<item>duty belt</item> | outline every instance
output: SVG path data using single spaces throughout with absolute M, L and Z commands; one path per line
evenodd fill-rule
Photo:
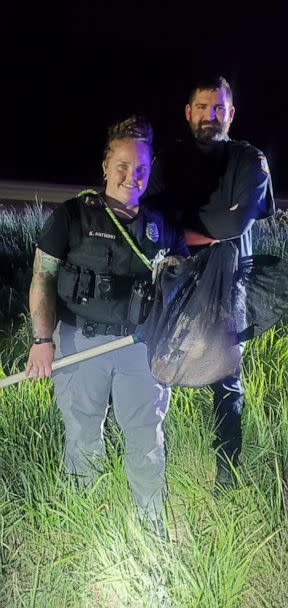
M 76 326 L 82 328 L 82 334 L 87 338 L 91 337 L 95 337 L 95 335 L 107 335 L 122 336 L 126 336 L 130 334 L 135 330 L 135 326 L 131 324 L 113 324 L 115 323 L 108 324 L 86 320 L 77 316 L 76 319 Z

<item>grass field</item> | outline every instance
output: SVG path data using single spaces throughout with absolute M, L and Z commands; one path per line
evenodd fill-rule
M 0 505 L 0 608 L 158 608 L 167 606 L 174 608 L 288 608 L 288 346 L 287 323 L 284 321 L 247 345 L 244 357 L 244 380 L 246 407 L 243 419 L 244 443 L 236 488 L 221 491 L 215 496 L 215 455 L 211 447 L 214 436 L 214 422 L 212 414 L 212 394 L 208 388 L 199 390 L 175 388 L 166 426 L 168 457 L 167 472 L 169 495 L 166 511 L 169 539 L 165 542 L 140 526 L 130 495 L 123 465 L 123 438 L 110 415 L 106 431 L 107 453 L 103 473 L 89 490 L 77 489 L 70 480 L 66 480 L 63 468 L 63 424 L 55 403 L 51 381 L 26 382 L 0 391 L 0 468 L 1 472 Z M 2 334 L 2 368 L 7 372 L 23 367 L 29 344 L 27 324 L 22 323 L 18 330 Z M 285 226 L 275 232 L 274 250 L 287 251 L 287 232 Z M 267 247 L 267 238 L 260 238 Z

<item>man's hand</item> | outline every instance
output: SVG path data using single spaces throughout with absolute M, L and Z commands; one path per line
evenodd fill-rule
M 26 367 L 25 372 L 25 376 L 36 380 L 36 379 L 50 376 L 52 371 L 52 363 L 54 359 L 54 347 L 53 343 L 49 343 L 37 344 L 32 345 Z
M 192 246 L 196 246 L 213 244 L 219 241 L 192 230 L 185 230 L 185 236 L 186 244 Z

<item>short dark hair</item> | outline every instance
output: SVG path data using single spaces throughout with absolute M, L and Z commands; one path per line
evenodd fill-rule
M 189 100 L 190 106 L 197 90 L 209 90 L 224 89 L 232 105 L 233 103 L 233 97 L 232 90 L 228 81 L 224 77 L 220 76 L 212 76 L 201 79 L 194 82 L 192 88 L 190 89 Z
M 109 127 L 104 152 L 104 159 L 106 159 L 108 153 L 111 149 L 112 142 L 124 139 L 135 139 L 145 143 L 150 147 L 152 157 L 153 130 L 152 126 L 148 120 L 142 115 L 134 114 L 122 121 L 114 124 Z

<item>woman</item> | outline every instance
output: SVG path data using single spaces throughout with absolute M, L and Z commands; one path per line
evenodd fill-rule
M 140 203 L 139 199 L 146 189 L 151 166 L 152 150 L 152 127 L 146 122 L 133 116 L 109 129 L 103 164 L 106 186 L 104 195 L 87 192 L 59 206 L 48 220 L 40 236 L 35 256 L 30 294 L 30 307 L 34 337 L 25 374 L 35 378 L 49 376 L 54 355 L 58 358 L 114 340 L 116 336 L 132 333 L 138 323 L 144 320 L 143 307 L 150 299 L 151 269 L 168 253 L 174 255 L 189 255 L 183 238 L 165 223 L 161 214 Z M 85 483 L 93 479 L 93 457 L 104 456 L 103 427 L 111 394 L 116 419 L 124 434 L 126 445 L 126 473 L 141 516 L 146 514 L 152 519 L 159 519 L 165 483 L 164 479 L 165 457 L 162 425 L 169 406 L 170 391 L 153 379 L 147 361 L 146 346 L 141 342 L 67 368 L 54 376 L 57 402 L 63 416 L 66 433 L 65 461 L 68 471 L 83 476 Z M 127 242 L 127 232 L 133 241 Z M 59 321 L 54 332 L 56 316 Z

